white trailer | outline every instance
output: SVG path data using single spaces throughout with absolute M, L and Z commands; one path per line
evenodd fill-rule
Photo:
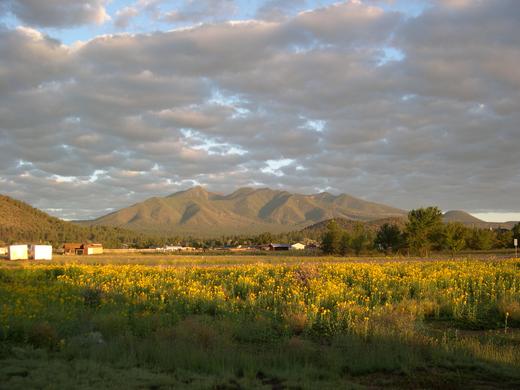
M 50 245 L 31 245 L 30 250 L 30 258 L 36 260 L 52 260 L 52 246 Z
M 28 246 L 24 244 L 25 245 L 10 245 L 9 248 L 9 260 L 27 260 L 28 258 Z

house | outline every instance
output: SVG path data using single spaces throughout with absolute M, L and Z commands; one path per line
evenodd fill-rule
M 88 255 L 103 254 L 103 248 L 102 244 L 96 243 L 91 243 L 87 244 L 83 244 L 81 247 L 83 256 L 84 255 Z
M 269 250 L 274 251 L 288 251 L 291 247 L 291 245 L 287 244 L 275 244 L 271 243 L 270 245 L 269 243 Z
M 65 243 L 63 246 L 63 250 L 65 255 L 71 255 L 82 254 L 82 244 L 80 243 Z
M 0 247 L 0 256 L 7 256 L 8 252 L 8 247 Z
M 296 243 L 291 245 L 291 250 L 303 250 L 307 247 L 304 244 L 300 243 Z
M 102 244 L 96 243 L 64 243 L 63 250 L 65 255 L 86 255 L 103 254 L 103 248 Z
M 29 249 L 29 255 L 31 259 L 38 260 L 52 260 L 52 246 L 50 245 L 31 245 Z
M 9 260 L 27 260 L 28 258 L 28 246 L 24 244 L 25 245 L 11 245 L 9 246 L 8 255 Z

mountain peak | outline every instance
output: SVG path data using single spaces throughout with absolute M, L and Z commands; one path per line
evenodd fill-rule
M 207 199 L 210 194 L 205 188 L 199 185 L 188 189 L 187 190 L 179 191 L 168 196 L 168 198 L 180 196 L 187 196 L 195 198 L 203 198 Z
M 225 198 L 230 199 L 244 198 L 249 196 L 257 191 L 257 189 L 250 187 L 242 187 L 225 196 Z

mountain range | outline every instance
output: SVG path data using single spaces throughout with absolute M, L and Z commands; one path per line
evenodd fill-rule
M 405 217 L 407 211 L 385 205 L 367 201 L 346 194 L 334 195 L 326 192 L 310 195 L 304 195 L 266 188 L 241 188 L 227 195 L 210 192 L 199 186 L 185 191 L 181 191 L 164 197 L 154 197 L 90 221 L 81 221 L 80 224 L 114 226 L 142 232 L 154 233 L 209 236 L 228 234 L 254 234 L 268 231 L 274 233 L 298 230 L 315 223 L 332 218 L 345 218 L 350 220 L 365 221 L 391 217 Z
M 264 232 L 278 233 L 299 230 L 333 218 L 345 221 L 355 221 L 368 222 L 375 229 L 387 220 L 405 226 L 407 211 L 382 204 L 366 201 L 347 194 L 333 195 L 326 192 L 309 195 L 300 194 L 266 188 L 241 188 L 229 194 L 221 194 L 207 191 L 201 185 L 187 190 L 174 193 L 164 197 L 154 197 L 90 221 L 79 221 L 80 224 L 94 226 L 114 226 L 140 232 L 174 235 L 215 236 L 241 234 L 256 234 Z M 477 218 L 464 211 L 456 210 L 445 213 L 443 218 L 444 222 L 460 222 L 470 227 L 489 228 L 503 227 L 511 228 L 515 222 L 497 223 L 488 223 Z
M 241 188 L 228 196 L 209 192 L 199 186 L 164 197 L 155 197 L 122 209 L 94 220 L 69 222 L 53 217 L 23 202 L 0 194 L 0 243 L 17 241 L 61 243 L 65 241 L 99 241 L 112 247 L 131 242 L 146 245 L 147 240 L 174 235 L 207 238 L 225 235 L 252 235 L 263 232 L 279 233 L 302 230 L 305 235 L 318 237 L 325 230 L 329 219 L 334 218 L 342 228 L 349 230 L 359 221 L 364 222 L 366 228 L 375 232 L 384 223 L 398 224 L 402 229 L 406 222 L 406 211 L 375 203 L 365 201 L 345 194 L 336 196 L 326 193 L 303 195 L 268 189 Z M 443 217 L 444 222 L 460 222 L 469 227 L 488 228 L 512 228 L 516 222 L 493 223 L 483 221 L 461 210 L 446 212 Z

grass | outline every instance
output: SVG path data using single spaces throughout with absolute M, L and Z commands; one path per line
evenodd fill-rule
M 0 388 L 162 388 L 241 389 L 388 388 L 520 388 L 520 261 L 391 261 L 375 262 L 365 259 L 354 262 L 331 262 L 325 258 L 311 260 L 294 259 L 237 257 L 206 260 L 199 257 L 166 258 L 117 257 L 71 259 L 85 262 L 96 261 L 101 264 L 68 264 L 65 256 L 50 263 L 3 263 L 0 269 Z

